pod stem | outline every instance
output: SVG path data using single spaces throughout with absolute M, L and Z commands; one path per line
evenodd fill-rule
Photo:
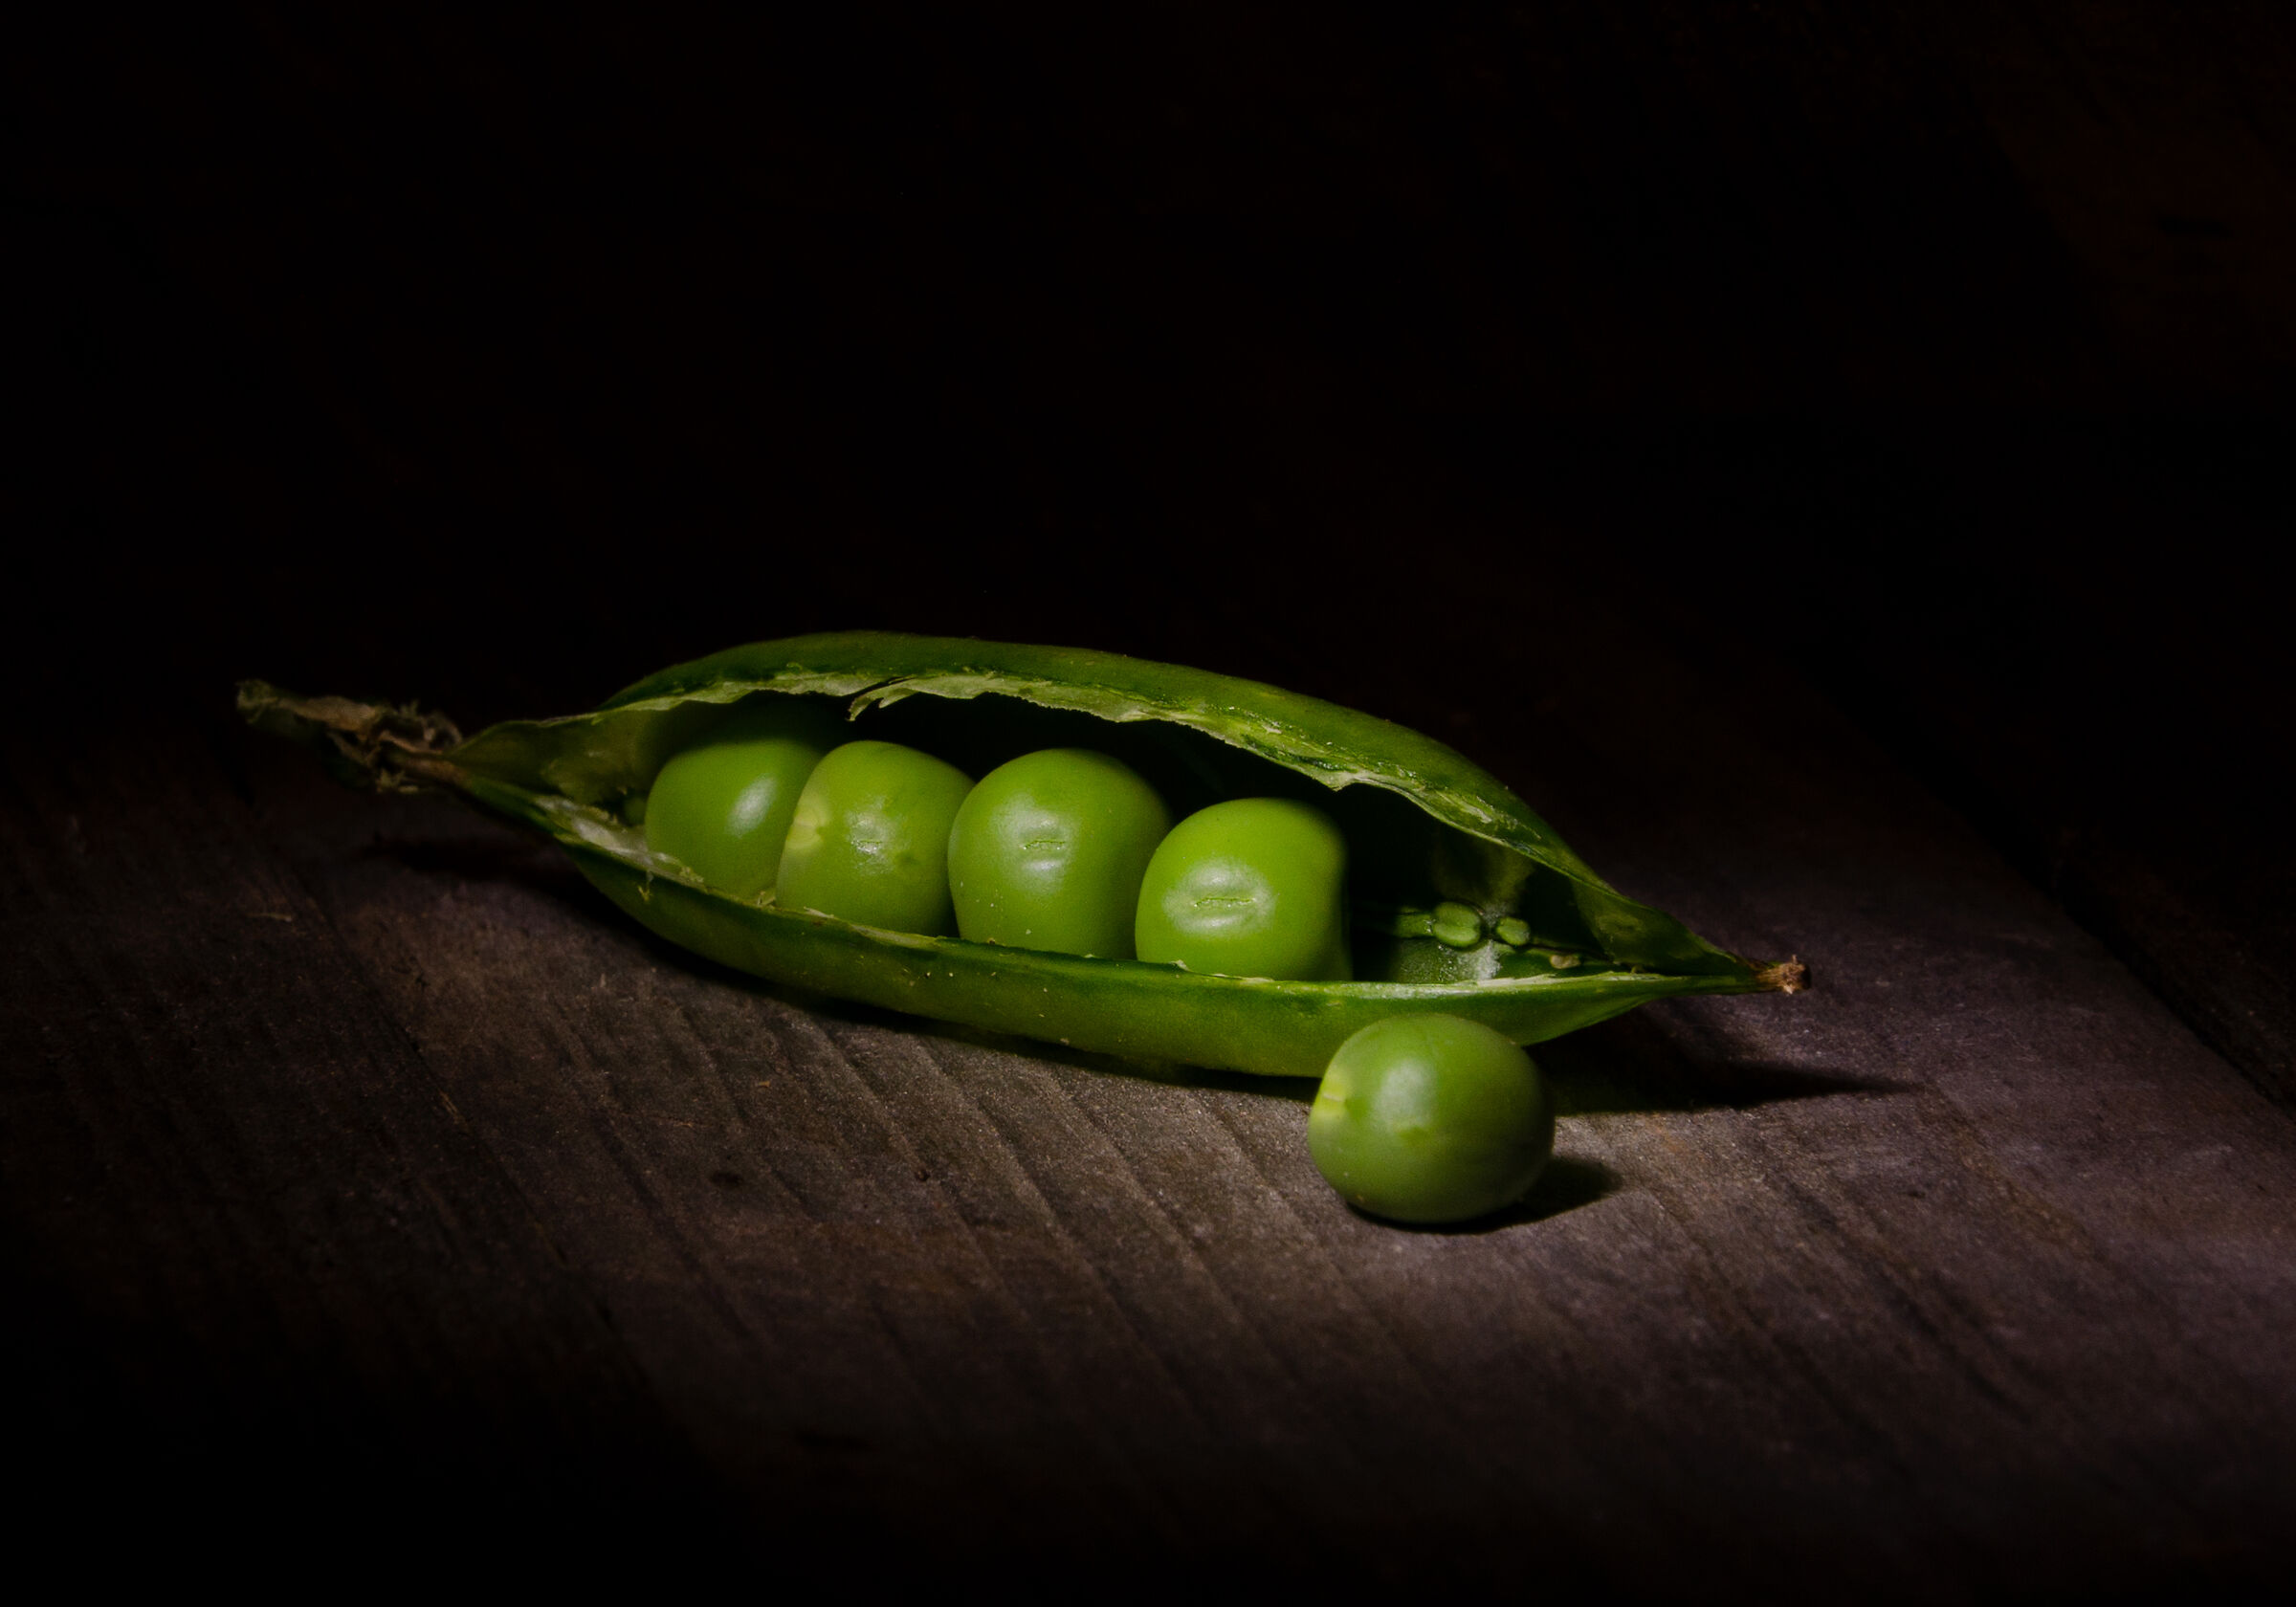
M 1755 980 L 1763 991 L 1775 991 L 1790 995 L 1804 990 L 1809 984 L 1808 967 L 1797 958 L 1770 964 L 1756 971 Z
M 463 740 L 456 725 L 443 715 L 409 704 L 394 707 L 332 696 L 300 697 L 261 680 L 246 680 L 237 685 L 237 711 L 251 725 L 317 750 L 337 779 L 353 787 L 382 793 L 419 793 L 441 787 L 461 788 L 467 779 L 462 769 L 443 757 Z

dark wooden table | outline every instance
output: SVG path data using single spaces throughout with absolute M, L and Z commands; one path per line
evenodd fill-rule
M 11 504 L 55 579 L 11 589 L 11 716 L 0 756 L 1 1183 L 21 1463 L 43 1469 L 36 1525 L 132 1513 L 148 1561 L 320 1540 L 380 1567 L 475 1541 L 537 1572 L 722 1558 L 1095 1592 L 1373 1582 L 1642 1596 L 2110 1594 L 2183 1581 L 2262 1590 L 2296 1556 L 2296 1119 L 2285 621 L 2241 550 L 2296 526 L 2285 475 L 2296 379 L 2295 40 L 2283 7 L 1456 8 L 1408 22 L 1266 11 L 937 21 L 894 10 L 797 34 L 695 17 L 493 26 L 400 13 L 326 32 L 254 11 L 197 35 L 56 36 L 15 66 L 25 129 L 7 213 L 36 287 L 14 370 L 39 404 Z M 1490 765 L 1615 882 L 1735 949 L 1811 961 L 1811 993 L 1654 1007 L 1541 1050 L 1565 1108 L 1554 1168 L 1522 1206 L 1466 1230 L 1401 1232 L 1347 1211 L 1305 1153 L 1306 1087 L 1132 1068 L 781 993 L 637 933 L 548 850 L 442 801 L 356 798 L 230 717 L 233 676 L 439 703 L 467 721 L 580 709 L 656 666 L 734 641 L 850 624 L 1093 644 L 1268 678 L 1433 731 Z

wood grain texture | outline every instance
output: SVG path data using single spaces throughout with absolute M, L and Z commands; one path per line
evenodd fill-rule
M 499 1487 L 511 1464 L 510 1511 L 586 1507 L 593 1497 L 553 1464 L 625 1449 L 653 1461 L 667 1483 L 660 1498 L 710 1512 L 709 1487 L 680 1471 L 679 1440 L 595 1305 L 443 1091 L 294 876 L 266 846 L 195 735 L 180 730 L 108 748 L 15 754 L 8 769 L 9 1138 L 4 1181 L 22 1376 L 36 1379 L 25 1443 L 59 1453 L 41 1507 L 60 1518 L 105 1508 L 121 1487 L 168 1509 L 203 1511 L 238 1483 L 301 1519 L 343 1520 L 418 1468 L 448 1504 Z

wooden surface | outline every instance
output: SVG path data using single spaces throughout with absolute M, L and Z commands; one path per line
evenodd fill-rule
M 381 1414 L 389 1462 L 418 1463 L 428 1434 L 510 1461 L 512 1480 L 569 1465 L 605 1506 L 673 1479 L 708 1488 L 739 1528 L 881 1523 L 925 1553 L 1269 1558 L 1273 1531 L 1316 1574 L 1365 1565 L 1496 1573 L 1526 1543 L 1566 1570 L 1655 1589 L 1718 1556 L 1798 1576 L 1867 1569 L 1911 1595 L 1979 1571 L 2110 1580 L 2136 1564 L 2263 1565 L 2284 1546 L 2296 1400 L 2285 1334 L 2296 1306 L 2296 1130 L 2060 912 L 1821 705 L 1784 721 L 1701 707 L 1696 666 L 1667 658 L 1538 718 L 1463 704 L 1492 757 L 1620 879 L 1731 943 L 1820 958 L 1821 988 L 1806 997 L 1656 1008 L 1548 1051 L 1566 1107 L 1555 1174 L 1523 1209 L 1478 1232 L 1403 1233 L 1352 1216 L 1318 1179 L 1303 1149 L 1304 1089 L 1151 1079 L 771 994 L 659 948 L 623 923 L 546 852 L 443 804 L 361 801 L 237 734 L 160 732 L 10 765 L 12 1040 L 11 1220 L 52 1258 L 36 1271 L 102 1340 L 77 1362 L 197 1414 L 179 1432 L 241 1438 L 243 1411 Z
M 2283 8 L 1451 8 L 1406 24 L 1263 11 L 935 22 L 893 8 L 798 37 L 696 16 L 498 30 L 403 11 L 326 32 L 251 10 L 193 35 L 57 35 L 24 68 L 6 215 L 36 285 L 12 372 L 39 404 L 9 496 L 58 576 L 17 605 L 0 784 L 5 1264 L 37 1525 L 124 1511 L 187 1559 L 317 1536 L 359 1558 L 417 1560 L 451 1533 L 539 1572 L 740 1557 L 1076 1591 L 1360 1582 L 1661 1596 L 2093 1594 L 2283 1579 L 2296 1549 L 2296 1010 L 2286 987 L 2285 632 L 2232 543 L 2287 529 L 2295 47 Z M 1306 1156 L 1304 1087 L 1138 1072 L 775 992 L 663 948 L 621 920 L 550 852 L 444 802 L 358 799 L 230 719 L 232 677 L 440 703 L 466 722 L 582 708 L 661 664 L 742 639 L 845 624 L 1087 643 L 1268 678 L 1431 730 L 1493 768 L 1614 881 L 1735 949 L 1811 961 L 1810 994 L 1655 1007 L 1542 1050 L 1565 1108 L 1556 1166 L 1524 1206 L 1468 1231 L 1399 1232 L 1345 1210 Z

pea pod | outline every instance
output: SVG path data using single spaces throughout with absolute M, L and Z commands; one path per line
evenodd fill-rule
M 1483 1023 L 1520 1045 L 1543 1041 L 1668 995 L 1797 990 L 1803 969 L 1796 962 L 1762 965 L 1723 951 L 1609 887 L 1505 785 L 1447 746 L 1390 722 L 1263 684 L 1093 650 L 851 631 L 740 647 L 651 675 L 587 715 L 498 724 L 464 740 L 439 716 L 333 698 L 298 698 L 257 681 L 241 685 L 240 710 L 254 725 L 315 744 L 343 778 L 385 790 L 446 789 L 547 834 L 615 904 L 660 936 L 740 971 L 848 1000 L 1129 1058 L 1280 1075 L 1320 1076 L 1336 1046 L 1364 1025 L 1397 1014 L 1436 1011 Z M 659 767 L 745 699 L 806 698 L 841 708 L 861 735 L 924 747 L 979 776 L 1020 752 L 1069 745 L 1113 752 L 1152 779 L 1179 814 L 1223 797 L 1278 794 L 1314 799 L 1342 824 L 1353 854 L 1355 981 L 1281 981 L 1187 972 L 1175 966 L 1043 953 L 871 928 L 712 890 L 674 860 L 651 853 L 630 821 Z

